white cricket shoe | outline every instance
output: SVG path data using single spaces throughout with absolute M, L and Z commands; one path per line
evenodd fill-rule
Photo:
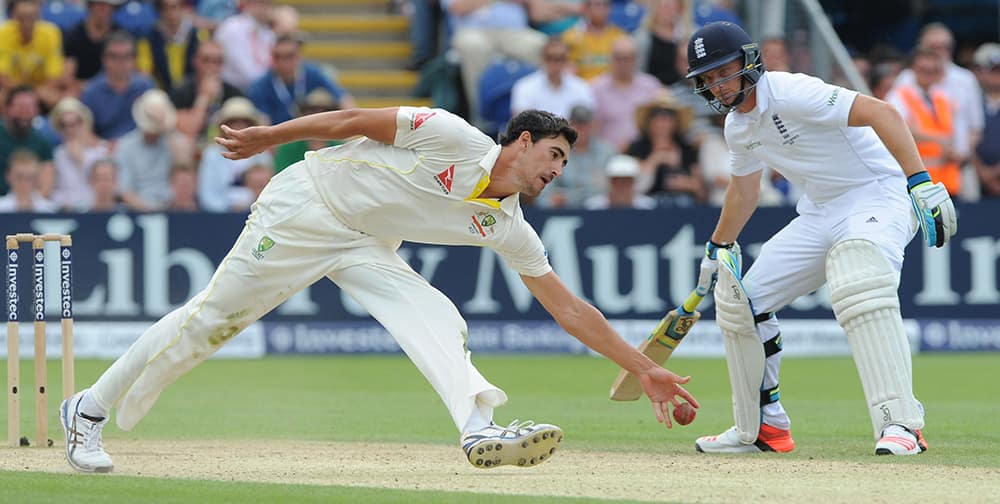
M 102 429 L 109 419 L 103 418 L 95 421 L 82 415 L 79 409 L 80 402 L 88 390 L 84 389 L 61 403 L 59 412 L 66 439 L 66 454 L 67 460 L 72 467 L 82 472 L 110 472 L 113 468 L 112 460 L 102 447 Z
M 875 451 L 876 455 L 915 455 L 927 450 L 928 446 L 922 435 L 921 430 L 911 430 L 901 425 L 891 424 L 883 430 L 881 438 L 877 441 Z
M 757 440 L 753 443 L 747 444 L 741 442 L 739 434 L 735 426 L 718 435 L 712 436 L 704 436 L 697 439 L 695 445 L 696 451 L 704 453 L 734 453 L 791 452 L 795 445 L 789 430 L 780 429 L 766 424 L 761 424 Z
M 461 443 L 470 463 L 475 467 L 484 469 L 507 465 L 526 467 L 537 465 L 549 459 L 555 452 L 563 438 L 563 431 L 557 426 L 546 424 L 535 424 L 531 421 L 520 422 L 514 419 L 506 428 L 493 424 L 483 429 L 464 433 L 461 438 Z

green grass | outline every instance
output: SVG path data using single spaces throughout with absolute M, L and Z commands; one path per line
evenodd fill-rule
M 130 433 L 109 425 L 104 436 L 110 446 L 117 439 L 250 439 L 257 438 L 338 441 L 426 442 L 457 445 L 457 431 L 440 400 L 411 363 L 403 356 L 369 356 L 365 357 L 275 358 L 253 361 L 207 361 L 166 390 L 147 418 Z M 694 424 L 668 431 L 656 424 L 647 400 L 620 404 L 607 399 L 607 390 L 618 369 L 606 360 L 582 356 L 479 356 L 474 361 L 487 378 L 507 392 L 511 401 L 495 413 L 499 424 L 516 418 L 555 423 L 566 431 L 565 449 L 691 453 L 696 436 L 720 432 L 732 424 L 728 379 L 723 359 L 677 359 L 669 362 L 672 371 L 695 376 L 689 387 L 703 405 Z M 996 449 L 1000 442 L 996 421 L 1000 414 L 996 383 L 1000 383 L 997 353 L 920 355 L 914 359 L 915 388 L 927 411 L 926 435 L 934 456 L 893 459 L 893 463 L 949 465 L 965 467 L 1000 467 Z M 782 401 L 792 418 L 797 447 L 790 457 L 875 463 L 870 455 L 874 441 L 857 373 L 851 358 L 785 359 L 782 370 Z M 91 479 L 74 476 L 2 473 L 0 502 L 44 502 L 82 484 L 102 486 L 103 502 L 132 502 L 129 496 L 142 491 L 142 502 L 276 502 L 272 495 L 293 496 L 292 502 L 469 502 L 469 495 L 440 492 L 372 490 L 352 488 L 158 480 L 134 478 Z M 22 433 L 34 435 L 30 361 L 22 362 Z M 110 363 L 103 361 L 77 361 L 77 387 L 92 383 Z M 50 437 L 58 437 L 58 364 L 51 363 Z M 41 494 L 36 480 L 52 481 Z M 5 403 L 0 432 L 7 432 Z M 490 496 L 476 495 L 476 502 L 490 502 Z M 502 502 L 522 502 L 505 495 Z

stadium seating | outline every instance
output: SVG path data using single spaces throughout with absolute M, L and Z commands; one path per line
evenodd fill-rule
M 488 67 L 482 75 L 478 84 L 480 103 L 480 117 L 489 123 L 483 127 L 487 134 L 494 135 L 505 127 L 511 116 L 511 91 L 515 82 L 521 78 L 535 71 L 536 67 L 520 61 L 508 59 L 502 59 L 496 61 Z

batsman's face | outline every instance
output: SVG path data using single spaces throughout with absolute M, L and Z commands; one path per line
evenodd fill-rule
M 520 192 L 528 196 L 534 197 L 540 194 L 545 187 L 562 174 L 563 169 L 567 162 L 570 149 L 569 141 L 561 135 L 557 137 L 540 139 L 536 142 L 532 142 L 529 133 L 524 132 L 517 142 L 521 143 L 523 149 L 518 158 Z
M 731 106 L 741 91 L 743 83 L 743 79 L 738 75 L 742 69 L 742 59 L 737 59 L 720 67 L 707 72 L 701 75 L 701 79 L 704 84 L 715 97 L 724 105 Z

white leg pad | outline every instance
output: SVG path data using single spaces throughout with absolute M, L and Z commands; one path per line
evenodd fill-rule
M 760 391 L 765 371 L 765 355 L 764 348 L 757 334 L 749 298 L 740 280 L 739 259 L 731 257 L 727 250 L 718 250 L 718 278 L 714 293 L 718 325 L 724 337 L 726 355 L 733 396 L 734 418 L 741 442 L 748 444 L 754 443 L 758 436 L 761 421 L 760 402 Z
M 828 254 L 826 264 L 827 278 L 834 312 L 848 339 L 859 374 L 869 409 L 875 438 L 879 438 L 884 428 L 890 424 L 899 424 L 914 430 L 923 428 L 923 414 L 913 393 L 910 349 L 900 313 L 896 274 L 883 254 L 875 244 L 867 240 L 854 239 L 837 243 Z

